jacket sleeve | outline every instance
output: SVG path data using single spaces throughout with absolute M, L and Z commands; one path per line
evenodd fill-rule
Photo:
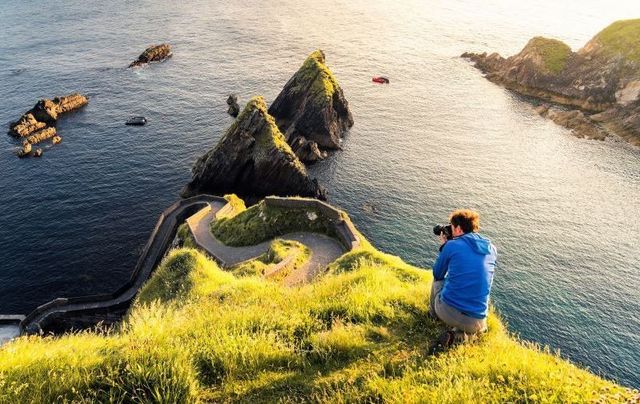
M 447 272 L 450 259 L 451 249 L 450 243 L 448 241 L 443 247 L 435 262 L 433 266 L 433 275 L 435 280 L 438 281 L 443 280 Z

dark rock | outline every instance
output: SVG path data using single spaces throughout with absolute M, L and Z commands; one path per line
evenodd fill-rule
M 239 105 L 237 104 L 230 104 L 227 111 L 229 115 L 230 115 L 233 117 L 237 117 L 239 113 L 240 109 Z
M 573 52 L 570 47 L 558 40 L 536 37 L 530 40 L 520 53 L 505 59 L 496 53 L 488 54 L 465 53 L 461 56 L 472 60 L 476 67 L 486 74 L 486 78 L 519 93 L 582 110 L 584 117 L 574 113 L 553 112 L 549 117 L 564 126 L 570 125 L 572 130 L 590 138 L 600 138 L 607 135 L 598 125 L 617 133 L 633 143 L 640 144 L 640 122 L 633 118 L 636 111 L 634 105 L 640 98 L 640 19 L 615 22 L 599 33 L 577 52 Z M 600 114 L 596 119 L 590 119 L 589 114 Z M 594 127 L 587 129 L 588 124 Z
M 32 149 L 32 145 L 29 143 L 25 141 L 26 142 L 23 142 L 22 148 L 17 152 L 17 156 L 20 157 L 25 157 L 31 153 Z
M 327 157 L 327 152 L 320 150 L 316 142 L 310 141 L 306 139 L 302 136 L 298 136 L 292 141 L 290 143 L 292 150 L 301 161 L 306 164 L 312 164 L 318 161 L 322 160 Z
M 340 149 L 340 142 L 345 133 L 353 124 L 353 118 L 342 90 L 332 73 L 325 64 L 325 55 L 320 49 L 310 54 L 298 71 L 291 78 L 269 108 L 269 114 L 274 117 L 279 128 L 289 142 L 301 136 L 316 143 L 321 149 Z
M 325 199 L 325 192 L 315 179 L 310 179 L 305 167 L 295 155 L 279 130 L 273 118 L 268 114 L 263 97 L 254 97 L 224 135 L 216 147 L 197 160 L 192 170 L 193 178 L 183 191 L 182 196 L 187 197 L 201 193 L 208 193 L 221 195 L 235 193 L 242 197 L 257 198 L 269 195 L 290 196 L 307 196 Z
M 234 117 L 237 117 L 240 111 L 240 107 L 238 103 L 238 97 L 234 94 L 230 94 L 227 99 L 228 111 L 227 109 L 228 114 Z
M 238 99 L 237 95 L 233 94 L 230 94 L 227 99 L 227 105 L 231 105 L 238 104 Z
M 171 46 L 167 44 L 162 44 L 160 45 L 153 45 L 147 48 L 138 58 L 138 59 L 131 63 L 128 67 L 134 67 L 142 65 L 151 62 L 156 62 L 164 60 L 172 56 Z

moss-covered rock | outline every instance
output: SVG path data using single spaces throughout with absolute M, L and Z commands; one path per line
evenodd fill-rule
M 269 109 L 269 113 L 275 118 L 278 126 L 289 142 L 299 137 L 303 137 L 325 149 L 340 149 L 340 140 L 344 134 L 353 124 L 353 118 L 342 90 L 333 74 L 325 63 L 325 54 L 320 50 L 316 50 L 310 54 L 303 64 L 287 83 Z
M 220 195 L 235 193 L 244 198 L 258 198 L 269 195 L 290 196 L 307 196 L 325 199 L 325 193 L 316 180 L 310 178 L 304 166 L 295 155 L 279 130 L 273 118 L 268 113 L 263 97 L 253 97 L 219 142 L 216 147 L 197 160 L 193 168 L 193 179 L 185 188 L 182 194 L 186 197 L 201 193 L 208 193 Z
M 598 51 L 606 53 L 612 56 L 619 56 L 624 58 L 631 62 L 640 63 L 640 19 L 630 19 L 617 21 L 613 23 L 597 34 L 585 47 L 585 52 L 589 52 L 593 53 Z

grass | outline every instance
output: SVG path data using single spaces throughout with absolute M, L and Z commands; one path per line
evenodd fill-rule
M 241 246 L 252 245 L 295 231 L 304 231 L 321 233 L 334 236 L 334 227 L 332 222 L 315 209 L 291 209 L 269 206 L 262 201 L 230 219 L 221 219 L 212 223 L 211 230 L 214 236 L 225 244 L 233 246 Z
M 334 75 L 326 65 L 324 53 L 320 50 L 316 50 L 310 54 L 295 75 L 299 87 L 294 87 L 293 92 L 302 92 L 307 91 L 307 85 L 311 82 L 311 99 L 314 104 L 321 107 L 330 103 L 335 91 L 340 88 L 338 83 Z
M 489 331 L 473 343 L 464 344 L 434 356 L 429 350 L 444 326 L 427 315 L 432 272 L 405 264 L 400 258 L 379 252 L 361 237 L 362 247 L 338 258 L 316 282 L 292 288 L 260 277 L 268 267 L 295 253 L 297 265 L 308 259 L 309 249 L 296 242 L 275 239 L 266 255 L 226 272 L 196 249 L 182 248 L 171 251 L 140 292 L 119 328 L 106 331 L 85 331 L 56 338 L 34 336 L 19 338 L 0 348 L 0 402 L 154 402 L 165 403 L 220 402 L 445 402 L 617 402 L 630 399 L 635 393 L 577 367 L 546 349 L 511 336 L 494 310 L 489 311 Z M 221 234 L 238 244 L 272 237 L 274 233 L 305 230 L 327 231 L 327 222 L 319 215 L 312 221 L 308 212 L 266 207 L 262 202 L 229 219 L 219 220 Z
M 219 141 L 218 146 L 223 144 L 227 138 L 236 132 L 239 124 L 248 122 L 252 114 L 256 112 L 261 115 L 266 124 L 262 126 L 262 130 L 254 135 L 257 147 L 253 148 L 254 158 L 258 161 L 266 160 L 270 161 L 274 159 L 273 153 L 282 153 L 297 170 L 306 175 L 306 168 L 296 156 L 277 126 L 273 117 L 268 114 L 266 104 L 263 97 L 257 96 L 250 99 L 246 106 L 226 132 L 222 139 Z
M 617 55 L 621 55 L 633 62 L 640 62 L 640 19 L 631 19 L 627 20 L 622 20 L 614 22 L 596 35 L 595 38 L 603 47 L 606 53 Z
M 346 254 L 331 265 L 329 273 L 315 283 L 293 289 L 252 276 L 239 277 L 223 271 L 195 249 L 182 249 L 171 252 L 142 291 L 120 329 L 108 333 L 86 332 L 56 338 L 24 337 L 0 348 L 0 402 L 92 402 L 96 401 L 195 402 L 298 402 L 302 400 L 322 402 L 582 402 L 600 399 L 619 402 L 633 393 L 574 366 L 553 353 L 511 337 L 493 311 L 489 318 L 490 331 L 476 343 L 459 346 L 436 356 L 428 355 L 428 348 L 442 327 L 428 316 L 428 293 L 431 283 L 430 272 L 407 265 L 398 258 L 368 248 Z
M 280 280 L 284 278 L 293 271 L 302 267 L 308 260 L 311 254 L 310 250 L 305 246 L 297 241 L 276 239 L 272 242 L 268 251 L 264 254 L 254 260 L 241 263 L 231 268 L 230 271 L 237 276 L 263 276 L 268 273 L 275 265 L 290 257 L 292 257 L 290 262 L 281 270 L 269 277 L 272 280 Z
M 557 74 L 563 71 L 566 66 L 568 59 L 572 52 L 570 47 L 561 41 L 542 37 L 533 37 L 524 49 L 532 49 L 536 54 L 540 55 L 543 61 L 545 69 L 554 74 Z
M 187 248 L 197 248 L 197 245 L 188 227 L 187 223 L 183 223 L 178 227 L 176 235 L 178 237 L 180 246 Z

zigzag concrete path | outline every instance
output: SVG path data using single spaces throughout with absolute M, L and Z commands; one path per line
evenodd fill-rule
M 224 267 L 230 267 L 237 264 L 257 257 L 265 253 L 273 240 L 269 240 L 252 246 L 240 247 L 227 246 L 215 238 L 210 231 L 210 223 L 214 220 L 216 212 L 225 205 L 219 202 L 210 202 L 210 207 L 206 207 L 187 219 L 187 223 L 192 234 L 199 247 L 205 250 L 216 259 Z M 336 240 L 322 234 L 306 232 L 295 232 L 286 234 L 277 238 L 297 241 L 308 247 L 311 252 L 310 259 L 300 268 L 294 271 L 283 280 L 286 285 L 296 285 L 309 282 L 315 277 L 329 264 L 342 255 L 345 251 L 344 247 Z

